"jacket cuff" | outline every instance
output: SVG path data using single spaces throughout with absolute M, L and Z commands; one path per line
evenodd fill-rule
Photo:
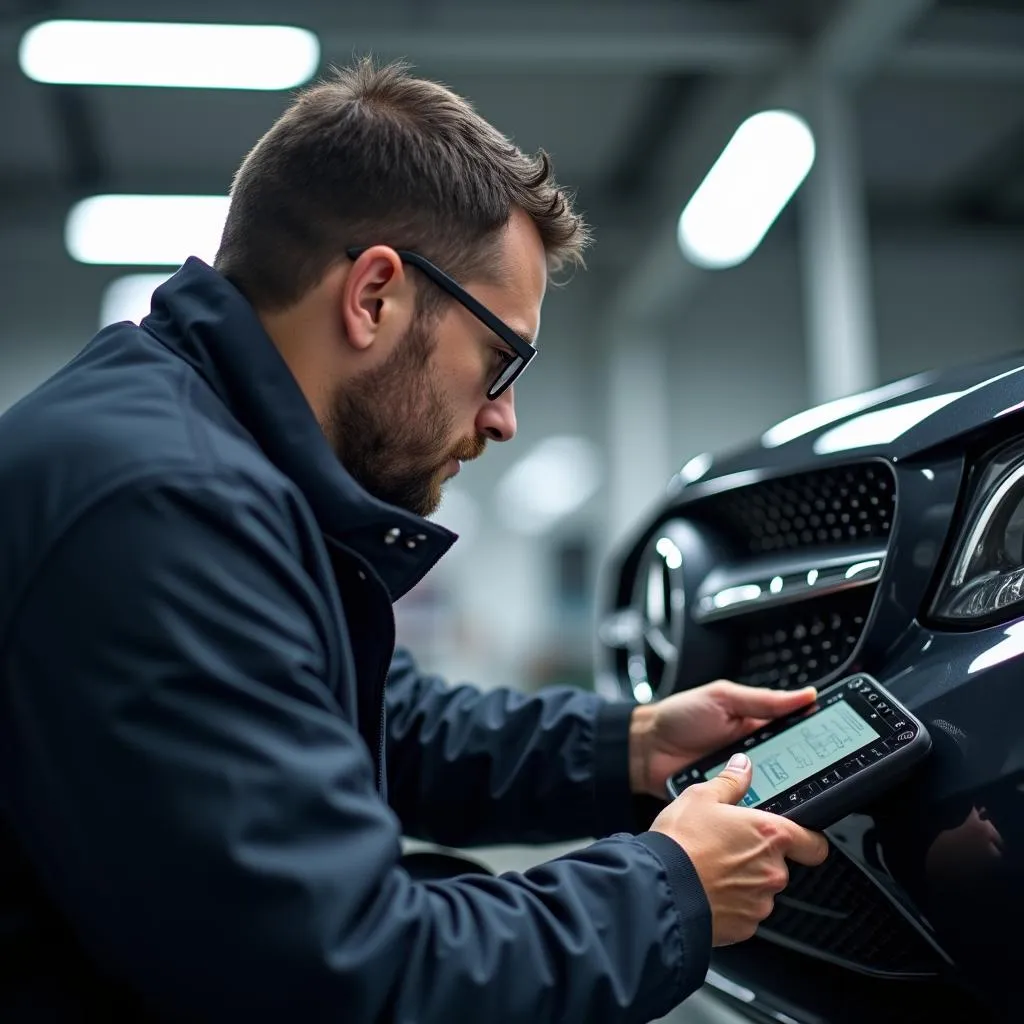
M 712 929 L 711 910 L 703 885 L 689 857 L 681 846 L 668 836 L 658 832 L 646 832 L 636 837 L 663 863 L 678 913 L 681 948 L 679 960 L 681 967 L 680 987 L 684 998 L 698 989 L 703 983 L 709 967 L 712 942 Z
M 594 781 L 595 839 L 622 833 L 634 834 L 648 830 L 656 817 L 668 802 L 645 794 L 634 794 L 630 791 L 629 774 L 629 729 L 632 712 L 637 705 L 630 702 L 614 702 L 603 704 L 598 710 L 595 728 Z
M 593 778 L 594 790 L 595 838 L 602 838 L 623 832 L 634 833 L 633 796 L 630 789 L 629 768 L 629 733 L 631 716 L 636 705 L 630 702 L 611 702 L 602 704 L 598 709 L 595 725 Z

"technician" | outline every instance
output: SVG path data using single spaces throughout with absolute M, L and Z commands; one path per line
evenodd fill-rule
M 779 817 L 737 806 L 751 779 L 742 763 L 642 820 L 638 803 L 662 796 L 667 775 L 765 721 L 813 700 L 813 691 L 773 693 L 721 681 L 642 708 L 563 688 L 533 696 L 444 686 L 395 649 L 392 607 L 441 557 L 456 538 L 427 519 L 459 465 L 515 434 L 513 383 L 533 358 L 549 269 L 580 262 L 588 232 L 542 156 L 527 157 L 453 92 L 394 67 L 361 62 L 302 93 L 239 168 L 215 267 L 191 258 L 158 292 L 142 325 L 115 324 L 0 420 L 0 1020 L 15 1022 L 107 1020 L 370 1022 L 642 1022 L 663 1015 L 702 984 L 711 947 L 749 938 L 787 881 L 786 859 L 813 866 L 827 855 L 826 840 Z M 524 874 L 416 881 L 401 864 L 403 834 L 451 845 L 598 839 Z M 490 611 L 500 622 L 506 599 L 495 576 Z

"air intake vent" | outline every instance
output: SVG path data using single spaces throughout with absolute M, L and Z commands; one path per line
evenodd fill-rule
M 747 616 L 732 625 L 741 653 L 732 677 L 747 684 L 791 689 L 813 684 L 843 667 L 853 654 L 869 614 L 875 591 L 873 586 L 790 607 L 783 607 L 761 614 Z
M 841 853 L 834 851 L 823 866 L 812 869 L 792 865 L 790 886 L 776 898 L 776 907 L 759 931 L 763 937 L 870 973 L 893 975 L 924 975 L 937 973 L 941 965 L 938 955 L 920 934 L 907 922 L 866 876 Z
M 891 529 L 895 506 L 895 486 L 891 471 L 883 463 L 870 463 L 810 472 L 745 487 L 710 500 L 707 506 L 714 524 L 740 549 L 752 554 L 795 550 L 804 547 L 846 543 L 878 538 L 885 542 Z

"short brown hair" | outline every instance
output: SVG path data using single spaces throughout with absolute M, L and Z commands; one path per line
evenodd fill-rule
M 304 91 L 248 154 L 233 181 L 230 207 L 215 266 L 260 309 L 286 309 L 314 286 L 350 246 L 380 244 L 416 250 L 461 281 L 491 277 L 498 235 L 517 206 L 527 213 L 536 225 L 552 269 L 580 263 L 590 235 L 582 217 L 573 211 L 572 197 L 555 183 L 548 154 L 526 155 L 461 98 L 442 85 L 411 76 L 404 62 L 379 67 L 365 58 Z

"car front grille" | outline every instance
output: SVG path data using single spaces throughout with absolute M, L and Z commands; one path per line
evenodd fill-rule
M 739 657 L 731 674 L 732 678 L 751 685 L 788 689 L 810 685 L 843 667 L 851 658 L 862 634 L 875 592 L 875 587 L 865 587 L 796 605 L 784 607 L 734 620 L 732 627 L 735 632 Z
M 869 973 L 891 975 L 929 975 L 940 970 L 942 963 L 936 951 L 894 907 L 867 877 L 840 852 L 834 850 L 824 865 L 813 869 L 792 865 L 790 886 L 776 898 L 776 907 L 758 932 L 763 938 Z
M 808 472 L 764 482 L 725 493 L 713 501 L 714 513 L 722 531 L 741 549 L 751 554 L 792 551 L 807 547 L 875 539 L 885 542 L 892 525 L 895 508 L 895 485 L 889 467 L 879 461 Z
M 892 470 L 882 461 L 873 461 L 806 472 L 756 483 L 710 497 L 694 509 L 694 517 L 732 553 L 734 568 L 750 567 L 753 576 L 757 567 L 775 559 L 802 564 L 808 572 L 830 555 L 858 546 L 885 551 L 895 515 L 896 491 Z M 867 623 L 877 588 L 875 581 L 846 590 L 808 594 L 796 603 L 752 607 L 710 627 L 726 642 L 721 646 L 730 653 L 721 673 L 753 685 L 788 688 L 822 683 L 849 666 Z

